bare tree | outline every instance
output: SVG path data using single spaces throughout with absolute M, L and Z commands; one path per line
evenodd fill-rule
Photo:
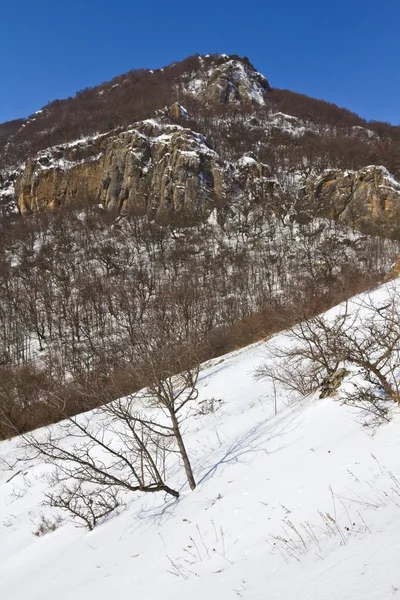
M 106 517 L 121 505 L 121 501 L 118 488 L 113 487 L 105 488 L 89 488 L 81 483 L 77 483 L 73 485 L 62 484 L 57 491 L 46 494 L 44 504 L 56 508 L 60 508 L 67 511 L 74 520 L 82 521 L 85 527 L 90 531 L 98 524 L 100 520 Z
M 151 493 L 160 491 L 179 498 L 179 492 L 171 488 L 165 481 L 165 458 L 169 445 L 156 431 L 151 429 L 132 400 L 128 398 L 122 411 L 123 399 L 119 400 L 115 406 L 105 406 L 97 410 L 74 417 L 67 417 L 57 425 L 34 434 L 27 434 L 23 436 L 26 453 L 23 460 L 41 459 L 55 467 L 51 481 L 52 485 L 59 484 L 63 487 L 54 497 L 62 497 L 64 505 L 68 496 L 78 497 L 76 490 L 89 486 L 95 496 L 98 489 Z
M 86 405 L 94 405 L 93 398 L 101 395 L 103 404 L 99 409 L 73 417 L 65 413 L 65 398 L 55 390 L 47 394 L 47 401 L 55 405 L 64 418 L 58 425 L 23 437 L 27 453 L 25 460 L 43 459 L 54 467 L 49 480 L 54 490 L 46 496 L 49 506 L 66 509 L 74 518 L 80 518 L 89 529 L 118 506 L 120 494 L 130 492 L 164 492 L 174 497 L 179 497 L 179 492 L 168 484 L 169 457 L 177 454 L 181 457 L 186 477 L 191 490 L 197 486 L 184 440 L 183 424 L 190 411 L 190 404 L 198 397 L 197 384 L 199 369 L 195 341 L 187 337 L 186 330 L 164 305 L 161 309 L 162 318 L 154 318 L 145 332 L 139 333 L 134 351 L 136 359 L 125 377 L 136 387 L 145 386 L 141 391 L 122 398 L 116 381 L 114 388 L 109 381 L 107 391 L 109 403 L 105 401 L 101 380 L 76 391 Z
M 188 413 L 187 409 L 198 396 L 197 384 L 200 366 L 197 355 L 197 344 L 192 338 L 181 339 L 175 329 L 175 339 L 171 334 L 158 324 L 153 332 L 142 332 L 138 339 L 136 351 L 138 357 L 138 361 L 133 371 L 135 379 L 145 386 L 139 393 L 148 406 L 157 408 L 165 417 L 167 425 L 163 425 L 162 432 L 159 424 L 150 423 L 151 428 L 160 435 L 174 438 L 183 463 L 186 476 L 191 490 L 195 489 L 196 484 L 191 464 L 184 440 L 182 426 Z
M 270 361 L 261 366 L 256 373 L 256 377 L 261 378 L 265 377 L 277 380 L 289 389 L 294 389 L 303 394 L 314 392 L 318 389 L 322 390 L 322 395 L 329 395 L 340 383 L 350 367 L 359 379 L 353 378 L 353 387 L 342 396 L 343 401 L 349 405 L 357 407 L 378 417 L 387 419 L 388 410 L 392 402 L 400 404 L 400 293 L 395 284 L 388 287 L 386 297 L 382 300 L 371 293 L 347 302 L 333 315 L 329 313 L 305 320 L 287 333 L 285 342 L 271 347 L 271 357 L 279 362 Z

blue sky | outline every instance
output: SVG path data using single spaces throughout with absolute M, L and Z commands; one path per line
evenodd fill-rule
M 52 0 L 4 0 L 1 11 L 0 36 L 1 83 L 0 90 L 0 122 L 30 114 L 51 100 L 72 95 L 78 90 L 107 80 L 116 75 L 137 67 L 157 68 L 195 53 L 225 52 L 246 55 L 267 78 L 273 87 L 286 88 L 330 101 L 346 107 L 369 119 L 377 119 L 400 124 L 400 0 L 336 0 L 332 3 L 321 0 L 248 0 L 244 2 L 221 0 L 194 2 L 148 0 L 144 2 L 135 0 L 71 0 L 59 3 Z

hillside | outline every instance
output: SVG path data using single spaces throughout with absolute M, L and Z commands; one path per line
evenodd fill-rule
M 400 157 L 399 128 L 364 121 L 345 109 L 274 87 L 247 59 L 234 55 L 195 56 L 156 71 L 135 71 L 80 93 L 74 98 L 52 102 L 30 118 L 0 125 L 0 439 L 58 421 L 63 415 L 49 399 L 56 389 L 68 415 L 76 414 L 142 387 L 140 341 L 146 336 L 148 344 L 164 341 L 168 347 L 188 344 L 196 349 L 195 363 L 216 357 L 277 332 L 383 281 L 400 255 Z M 170 369 L 180 370 L 171 357 Z
M 191 493 L 176 455 L 167 462 L 168 481 L 180 492 L 180 500 L 164 498 L 162 494 L 125 494 L 125 505 L 104 519 L 91 532 L 64 521 L 55 521 L 55 510 L 41 505 L 46 492 L 53 491 L 47 478 L 53 468 L 37 458 L 28 463 L 15 462 L 24 452 L 19 438 L 0 443 L 0 596 L 9 600 L 72 600 L 127 598 L 136 595 L 147 600 L 160 597 L 201 599 L 208 594 L 226 600 L 234 598 L 298 600 L 383 600 L 397 597 L 399 585 L 400 467 L 398 452 L 400 414 L 393 403 L 388 421 L 376 427 L 360 410 L 341 404 L 358 372 L 347 363 L 350 372 L 336 395 L 321 399 L 318 392 L 305 397 L 269 380 L 254 380 L 254 370 L 264 362 L 277 366 L 270 356 L 272 345 L 289 348 L 286 333 L 203 364 L 198 381 L 199 395 L 185 423 L 185 436 L 198 486 Z M 376 306 L 377 323 L 400 289 L 397 281 L 353 299 L 347 308 L 340 306 L 327 313 L 328 323 L 344 312 L 352 317 L 350 334 L 354 339 L 372 318 L 366 306 Z M 101 412 L 87 415 L 98 428 L 104 416 Z M 50 523 L 56 523 L 54 531 L 48 531 Z M 71 449 L 73 439 L 63 442 Z

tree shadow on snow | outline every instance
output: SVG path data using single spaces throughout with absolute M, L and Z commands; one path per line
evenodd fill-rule
M 219 449 L 212 448 L 209 452 L 210 461 L 206 465 L 204 455 L 196 461 L 191 461 L 196 476 L 198 489 L 204 483 L 213 478 L 221 468 L 237 463 L 250 464 L 257 455 L 264 454 L 269 455 L 277 452 L 294 444 L 296 440 L 287 441 L 281 445 L 274 445 L 272 449 L 268 449 L 267 444 L 297 430 L 299 414 L 307 407 L 301 402 L 298 407 L 282 414 L 280 418 L 276 416 L 270 420 L 257 423 L 244 434 L 231 441 L 224 452 L 222 445 Z M 158 527 L 173 515 L 179 499 L 167 498 L 166 501 L 161 501 L 149 508 L 142 507 L 136 516 L 140 520 L 144 521 Z M 184 483 L 179 491 L 185 490 L 188 484 Z M 215 461 L 215 456 L 223 451 L 222 455 Z
M 279 446 L 275 446 L 271 449 L 268 449 L 267 444 L 272 441 L 280 438 L 285 434 L 290 433 L 296 429 L 295 423 L 297 416 L 292 413 L 277 422 L 274 418 L 273 423 L 265 422 L 257 423 L 243 435 L 233 440 L 220 458 L 215 462 L 211 460 L 208 465 L 204 465 L 204 456 L 201 460 L 201 465 L 195 465 L 195 471 L 197 475 L 199 485 L 211 479 L 223 467 L 238 463 L 251 463 L 257 454 L 264 454 L 268 455 L 276 453 L 294 443 L 294 441 L 285 443 Z M 211 454 L 211 459 L 216 454 L 214 449 Z

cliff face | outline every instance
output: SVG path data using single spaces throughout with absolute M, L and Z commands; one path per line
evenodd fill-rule
M 146 120 L 111 140 L 104 155 L 97 196 L 98 200 L 108 208 L 119 210 L 130 209 L 160 220 L 167 219 L 169 215 L 173 214 L 188 218 L 201 217 L 209 212 L 216 197 L 221 198 L 224 193 L 224 181 L 222 163 L 216 153 L 210 149 L 205 138 L 189 129 L 177 125 L 161 124 L 154 120 Z
M 77 144 L 61 146 L 42 153 L 27 162 L 19 172 L 12 174 L 15 197 L 19 211 L 24 215 L 43 210 L 48 210 L 89 198 L 117 212 L 129 210 L 159 221 L 167 221 L 171 216 L 179 217 L 188 222 L 200 218 L 206 218 L 216 206 L 223 211 L 232 198 L 250 201 L 271 200 L 280 188 L 270 176 L 268 168 L 247 155 L 235 163 L 226 164 L 209 146 L 204 136 L 181 126 L 149 119 L 115 136 L 103 136 Z
M 104 136 L 75 145 L 67 145 L 41 153 L 27 162 L 19 172 L 13 174 L 15 197 L 19 211 L 26 214 L 89 199 L 94 200 L 113 210 L 133 210 L 139 214 L 146 214 L 151 218 L 162 218 L 174 212 L 189 217 L 201 216 L 210 210 L 214 199 L 223 197 L 224 192 L 222 164 L 216 153 L 209 148 L 203 136 L 177 125 L 163 125 L 152 119 L 138 124 L 116 136 Z M 89 156 L 82 159 L 82 148 Z
M 377 228 L 384 233 L 391 235 L 399 231 L 400 223 L 400 185 L 383 166 L 370 166 L 358 171 L 347 171 L 331 170 L 324 173 L 312 181 L 308 192 L 313 196 L 317 213 L 348 225 L 363 229 Z
M 116 135 L 108 134 L 47 150 L 30 159 L 19 170 L 11 172 L 3 181 L 3 193 L 9 200 L 14 198 L 20 213 L 24 215 L 90 199 L 118 212 L 129 210 L 164 223 L 172 217 L 179 217 L 185 222 L 206 218 L 216 206 L 222 219 L 226 219 L 237 204 L 245 213 L 258 204 L 269 205 L 271 210 L 278 210 L 283 191 L 271 175 L 267 166 L 248 155 L 233 163 L 226 163 L 209 145 L 206 138 L 188 128 L 168 122 L 166 111 L 161 118 L 143 121 Z M 311 201 L 316 215 L 330 218 L 357 228 L 377 228 L 388 236 L 397 232 L 400 224 L 400 184 L 395 181 L 384 167 L 372 166 L 356 171 L 329 170 L 318 176 L 310 176 L 304 192 Z

